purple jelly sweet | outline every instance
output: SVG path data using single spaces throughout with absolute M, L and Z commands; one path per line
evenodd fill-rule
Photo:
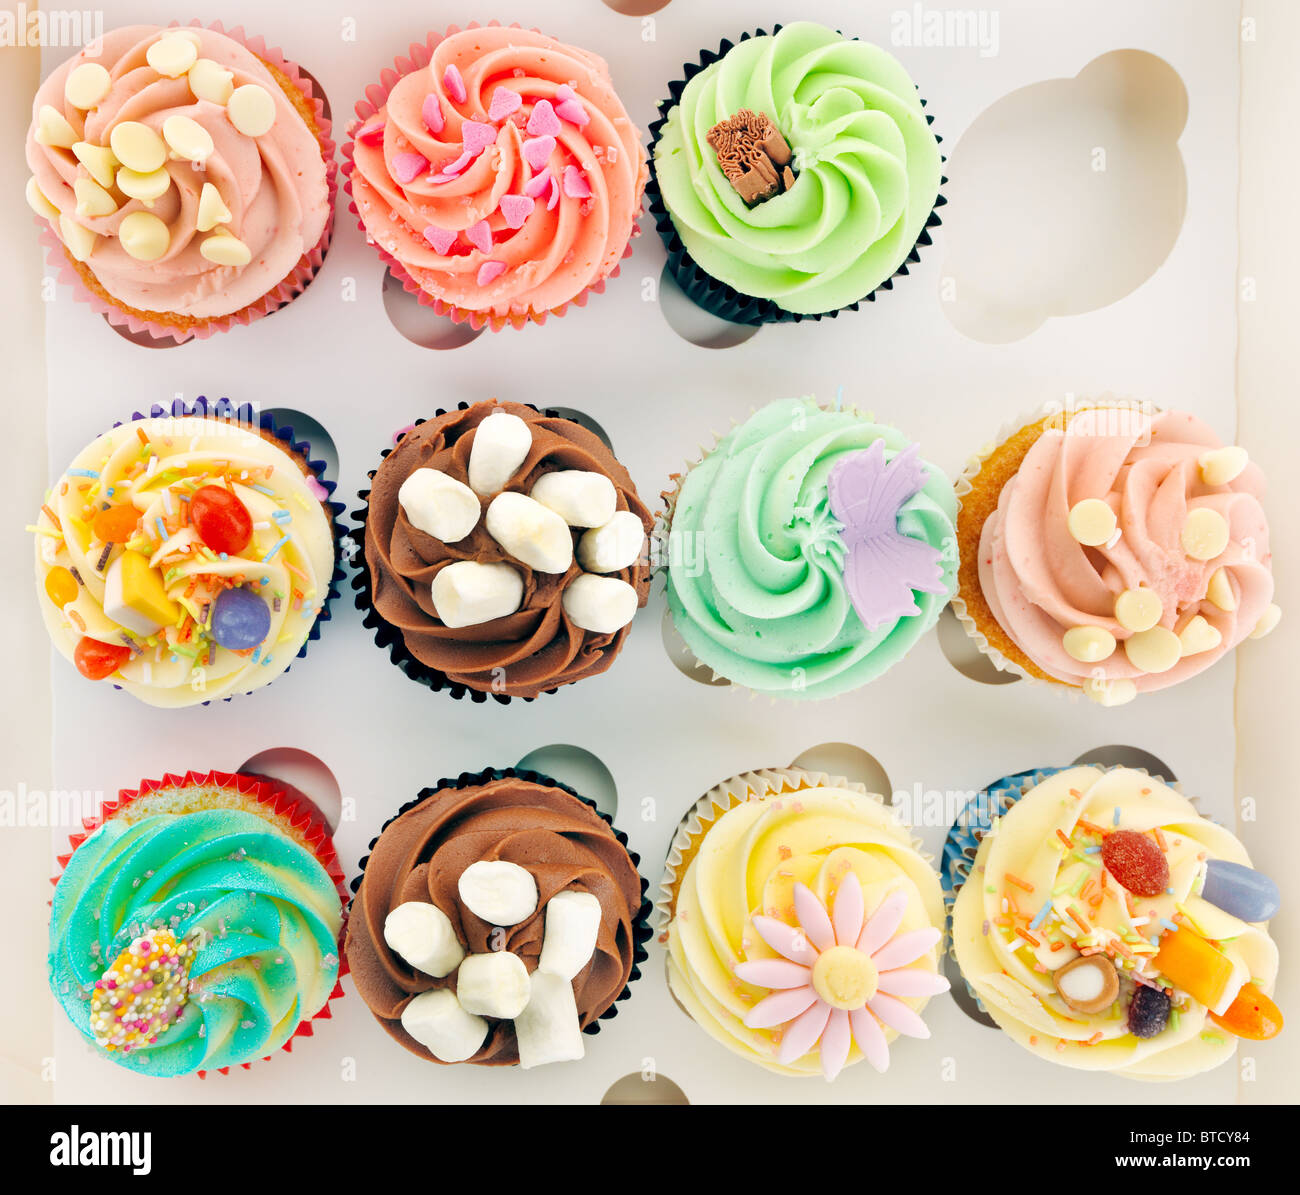
M 1171 999 L 1163 990 L 1139 984 L 1134 990 L 1128 1011 L 1128 1030 L 1135 1036 L 1141 1038 L 1155 1037 L 1166 1028 L 1171 1008 Z
M 1201 894 L 1202 898 L 1229 914 L 1245 922 L 1260 922 L 1268 920 L 1276 914 L 1280 906 L 1280 894 L 1276 883 L 1263 873 L 1244 865 L 1221 859 L 1211 859 L 1207 865 L 1205 880 Z
M 271 609 L 260 596 L 248 588 L 233 588 L 222 591 L 216 599 L 211 620 L 211 636 L 223 648 L 237 651 L 255 648 L 265 640 L 271 628 Z

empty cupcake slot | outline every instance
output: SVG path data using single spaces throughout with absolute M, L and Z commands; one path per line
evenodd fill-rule
M 315 755 L 299 748 L 283 747 L 265 750 L 248 759 L 235 770 L 241 774 L 259 776 L 277 780 L 293 789 L 314 808 L 328 824 L 332 833 L 337 830 L 341 816 L 342 798 L 340 786 L 331 769 Z
M 1177 783 L 1177 778 L 1172 769 L 1160 758 L 1142 749 L 1126 745 L 1109 745 L 1096 748 L 1082 754 L 1072 761 L 1074 765 L 1093 765 L 1108 768 L 1123 767 L 1141 770 L 1172 783 Z
M 655 1073 L 633 1072 L 616 1081 L 606 1092 L 600 1101 L 601 1105 L 689 1105 L 689 1101 L 681 1087 L 665 1075 Z
M 602 426 L 592 417 L 583 411 L 574 408 L 564 407 L 548 407 L 544 409 L 577 424 L 598 437 L 613 453 L 614 448 L 611 438 Z
M 982 684 L 1001 685 L 1012 683 L 1022 679 L 1017 674 L 999 669 L 990 658 L 982 653 L 967 633 L 951 607 L 946 607 L 941 614 L 936 627 L 936 632 L 941 649 L 948 662 L 959 672 L 967 678 Z
M 872 754 L 857 745 L 843 742 L 827 742 L 807 749 L 791 762 L 790 767 L 814 772 L 823 771 L 832 776 L 863 784 L 870 792 L 882 795 L 888 803 L 894 790 L 885 768 Z
M 272 418 L 276 427 L 290 431 L 295 442 L 308 442 L 312 459 L 324 463 L 325 475 L 330 478 L 337 478 L 339 474 L 339 457 L 333 437 L 317 419 L 303 412 L 291 408 L 275 407 L 262 412 Z
M 568 786 L 595 804 L 597 810 L 611 819 L 616 816 L 618 805 L 617 785 L 608 767 L 593 753 L 581 747 L 568 744 L 553 744 L 533 750 L 518 761 L 517 768 L 539 773 Z
M 715 676 L 711 670 L 700 663 L 675 628 L 670 611 L 665 608 L 661 624 L 662 639 L 665 652 L 676 669 L 690 679 L 707 686 L 716 687 L 728 686 L 730 682 L 726 678 Z
M 659 307 L 668 326 L 683 339 L 699 347 L 718 349 L 735 347 L 748 341 L 760 330 L 760 325 L 744 325 L 722 319 L 704 310 L 687 297 L 673 276 L 669 267 L 665 265 L 658 284 Z
M 976 998 L 969 990 L 957 964 L 950 954 L 945 953 L 943 957 L 943 968 L 945 977 L 949 980 L 951 997 L 964 1014 L 979 1024 L 992 1029 L 1000 1028 L 990 1015 L 981 1009 Z
M 975 120 L 952 153 L 949 215 L 944 219 L 947 254 L 939 292 L 948 318 L 966 336 L 985 343 L 1007 343 L 1028 336 L 1050 318 L 1092 312 L 1119 301 L 1142 285 L 1166 259 L 1179 235 L 1186 209 L 1186 177 L 1178 143 L 1188 112 L 1186 89 L 1177 73 L 1161 58 L 1138 50 L 1118 50 L 1093 59 L 1074 78 L 1045 80 L 1005 95 Z
M 393 327 L 407 340 L 423 348 L 442 350 L 459 348 L 476 340 L 486 329 L 486 325 L 475 329 L 467 321 L 458 323 L 447 316 L 438 314 L 431 307 L 421 303 L 416 295 L 407 291 L 401 282 L 386 270 L 383 280 L 382 294 L 385 313 Z

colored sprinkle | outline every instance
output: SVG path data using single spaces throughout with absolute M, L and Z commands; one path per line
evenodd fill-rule
M 1050 900 L 1045 902 L 1031 922 L 1029 928 L 1037 931 L 1052 909 L 1052 903 Z
M 1057 838 L 1065 845 L 1067 849 L 1073 850 L 1075 845 L 1072 839 L 1059 828 L 1056 831 Z
M 261 562 L 264 563 L 272 559 L 284 544 L 289 540 L 290 536 L 286 534 L 261 558 Z
M 92 479 L 97 479 L 101 476 L 97 471 L 82 469 L 69 469 L 66 473 L 70 476 L 75 476 L 84 477 Z
M 1034 892 L 1034 885 L 1008 872 L 1005 876 L 1008 882 L 1016 886 L 1029 893 Z

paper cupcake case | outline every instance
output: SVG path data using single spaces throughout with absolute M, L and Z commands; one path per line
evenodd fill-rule
M 226 316 L 208 318 L 192 329 L 183 330 L 144 318 L 110 302 L 89 289 L 46 220 L 33 216 L 41 230 L 40 241 L 45 248 L 47 265 L 56 272 L 58 282 L 69 286 L 77 300 L 83 302 L 117 328 L 182 345 L 192 339 L 204 339 L 239 325 L 248 325 L 286 305 L 305 290 L 320 270 L 332 239 L 337 181 L 336 145 L 332 138 L 332 124 L 325 114 L 324 100 L 297 64 L 286 58 L 278 47 L 269 47 L 263 38 L 247 34 L 241 25 L 227 31 L 219 20 L 207 25 L 195 19 L 186 26 L 174 21 L 167 28 L 205 28 L 229 37 L 286 76 L 312 105 L 317 137 L 326 167 L 327 197 L 327 221 L 318 244 L 304 255 L 289 276 L 252 304 Z
M 415 798 L 406 802 L 382 824 L 379 831 L 370 841 L 366 855 L 359 861 L 357 874 L 350 883 L 353 902 L 360 887 L 372 851 L 384 832 L 402 815 L 443 791 L 484 786 L 495 781 L 512 778 L 560 790 L 576 798 L 593 811 L 607 824 L 621 847 L 627 852 L 639 876 L 641 902 L 632 924 L 633 957 L 628 982 L 608 1008 L 582 1031 L 589 1036 L 600 1032 L 601 1023 L 613 1019 L 619 1011 L 619 1004 L 631 997 L 631 983 L 640 978 L 641 968 L 649 957 L 646 945 L 654 933 L 651 923 L 653 907 L 647 895 L 648 883 L 640 871 L 640 855 L 630 849 L 626 835 L 614 825 L 611 817 L 600 810 L 594 802 L 567 785 L 543 774 L 520 768 L 489 768 L 477 773 L 465 772 L 454 778 L 445 778 L 421 790 Z M 353 903 L 349 900 L 349 914 Z
M 608 280 L 619 276 L 621 267 L 617 265 L 607 274 L 560 307 L 541 312 L 528 311 L 499 316 L 483 311 L 466 309 L 446 302 L 422 288 L 396 259 L 371 238 L 352 195 L 352 175 L 355 164 L 355 133 L 386 104 L 392 89 L 403 77 L 428 66 L 439 43 L 453 34 L 483 27 L 479 22 L 469 22 L 463 29 L 455 25 L 448 26 L 443 32 L 431 32 L 423 43 L 411 43 L 405 56 L 395 57 L 393 66 L 382 71 L 379 82 L 366 86 L 364 98 L 354 104 L 357 121 L 349 126 L 348 138 L 342 149 L 344 182 L 343 189 L 349 197 L 348 211 L 356 217 L 358 226 L 367 243 L 379 256 L 395 279 L 424 306 L 430 307 L 436 314 L 448 316 L 454 323 L 467 323 L 475 331 L 485 327 L 497 333 L 508 327 L 519 329 L 531 324 L 543 325 L 548 317 L 561 318 L 571 306 L 584 307 L 592 294 L 602 294 Z M 638 218 L 633 223 L 629 241 L 620 258 L 625 261 L 632 253 L 632 240 L 641 234 Z M 501 22 L 489 21 L 486 27 L 500 27 Z M 638 195 L 637 210 L 641 208 L 642 198 Z M 515 22 L 509 28 L 525 28 Z
M 943 223 L 937 211 L 949 202 L 940 191 L 918 239 L 895 272 L 858 301 L 830 311 L 818 313 L 796 313 L 785 310 L 773 300 L 748 295 L 706 273 L 690 256 L 664 203 L 658 182 L 654 150 L 672 108 L 678 104 L 685 87 L 695 76 L 724 57 L 737 43 L 723 38 L 717 51 L 701 50 L 697 62 L 683 64 L 683 77 L 668 83 L 669 96 L 658 103 L 659 117 L 650 124 L 650 178 L 646 189 L 649 211 L 666 249 L 668 265 L 678 285 L 693 302 L 711 314 L 734 323 L 755 326 L 771 323 L 796 323 L 836 317 L 843 310 L 857 311 L 863 303 L 874 302 L 879 292 L 893 290 L 894 279 L 909 274 L 909 265 L 920 262 L 920 248 L 932 244 L 931 229 Z M 741 34 L 739 42 L 769 34 L 762 28 Z M 776 23 L 770 33 L 778 33 L 783 26 Z M 933 125 L 933 115 L 926 113 L 927 125 Z M 941 174 L 940 187 L 949 181 Z M 942 137 L 935 133 L 936 143 L 942 143 Z M 927 100 L 920 98 L 923 109 Z
M 49 881 L 57 886 L 72 855 L 98 829 L 138 799 L 147 798 L 159 790 L 211 787 L 226 789 L 233 787 L 240 794 L 266 806 L 271 819 L 287 821 L 326 871 L 339 895 L 343 916 L 339 939 L 339 978 L 324 1004 L 312 1017 L 301 1022 L 280 1050 L 290 1053 L 296 1038 L 313 1036 L 313 1021 L 332 1019 L 331 1003 L 344 995 L 340 979 L 348 973 L 347 959 L 341 947 L 347 924 L 348 890 L 329 827 L 314 806 L 303 802 L 295 792 L 282 783 L 271 778 L 238 773 L 188 771 L 182 775 L 167 773 L 158 780 L 143 780 L 137 789 L 121 789 L 115 799 L 103 802 L 97 813 L 82 820 L 83 830 L 69 835 L 69 850 L 57 856 L 59 870 Z M 233 1067 L 223 1067 L 214 1072 L 203 1070 L 195 1072 L 203 1079 L 212 1073 L 229 1074 Z M 252 1061 L 240 1064 L 238 1069 L 247 1070 L 253 1065 Z M 269 1061 L 275 1055 L 267 1055 L 259 1061 Z

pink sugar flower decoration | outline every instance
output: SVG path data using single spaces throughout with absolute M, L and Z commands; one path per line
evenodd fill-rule
M 886 1072 L 890 1059 L 883 1026 L 905 1035 L 928 1039 L 929 1031 L 919 1015 L 899 999 L 935 996 L 950 986 L 943 976 L 909 966 L 939 943 L 941 932 L 933 927 L 898 933 L 908 901 L 902 889 L 891 892 L 867 919 L 861 883 L 851 870 L 839 884 L 831 911 L 802 883 L 794 884 L 795 927 L 763 914 L 753 916 L 754 929 L 781 958 L 742 962 L 733 971 L 740 980 L 773 991 L 748 1011 L 743 1024 L 752 1029 L 782 1028 L 777 1060 L 787 1066 L 817 1047 L 826 1081 L 834 1080 L 847 1061 L 853 1041 L 877 1072 Z
M 430 163 L 423 155 L 413 152 L 397 153 L 392 157 L 392 172 L 395 180 L 404 185 L 409 183 L 429 169 Z

